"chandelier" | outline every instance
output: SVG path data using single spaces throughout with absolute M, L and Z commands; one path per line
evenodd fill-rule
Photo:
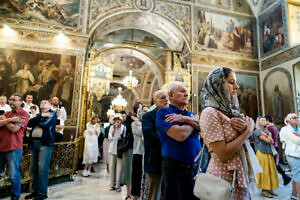
M 129 76 L 126 76 L 122 81 L 123 84 L 130 89 L 132 89 L 132 88 L 137 86 L 138 84 L 138 80 L 133 76 L 132 75 L 132 70 L 129 71 Z M 130 65 L 132 65 L 131 63 Z
M 123 98 L 121 94 L 122 89 L 120 86 L 118 89 L 119 93 L 116 98 L 115 97 L 112 101 L 112 108 L 115 110 L 120 111 L 125 110 L 125 109 L 127 106 L 127 101 Z
M 104 94 L 108 94 L 109 93 L 110 85 L 110 80 L 112 80 L 113 69 L 112 68 L 107 60 L 101 56 L 101 57 L 89 62 L 89 90 L 90 92 L 95 94 L 97 98 L 98 102 Z
M 189 62 L 187 65 L 187 69 L 183 68 L 181 65 L 180 59 L 179 56 L 175 55 L 174 56 L 174 64 L 172 68 L 171 63 L 172 55 L 169 53 L 167 56 L 167 70 L 165 74 L 165 76 L 166 82 L 165 87 L 168 87 L 168 84 L 172 83 L 170 82 L 178 81 L 183 82 L 188 90 L 188 93 L 190 93 L 191 87 L 191 81 L 190 66 Z
M 112 105 L 111 105 L 109 110 L 107 112 L 107 117 L 110 118 L 114 116 L 115 115 L 115 111 L 112 109 Z

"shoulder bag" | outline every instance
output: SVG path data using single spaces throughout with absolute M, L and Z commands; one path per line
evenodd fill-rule
M 203 161 L 203 157 L 201 154 L 203 155 L 203 150 L 204 150 L 205 145 L 203 142 L 203 146 L 201 150 L 197 156 L 196 155 L 195 162 L 196 162 L 200 156 L 201 158 L 197 175 L 195 177 L 195 183 L 193 191 L 195 196 L 201 199 L 202 200 L 228 200 L 232 199 L 234 192 L 235 188 L 236 170 L 234 170 L 233 179 L 232 184 L 231 184 L 224 180 L 218 177 L 211 174 L 206 173 L 202 173 L 201 167 L 202 159 Z
M 126 132 L 126 127 L 124 126 L 121 136 L 122 137 L 118 140 L 117 145 L 117 156 L 118 158 L 122 158 L 123 153 L 127 151 L 128 147 L 128 140 L 125 134 Z

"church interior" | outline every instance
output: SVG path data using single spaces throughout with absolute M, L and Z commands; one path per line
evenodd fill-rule
M 260 115 L 271 114 L 277 126 L 283 126 L 284 116 L 291 112 L 300 113 L 300 0 L 294 0 L 8 0 L 0 2 L 0 94 L 9 97 L 12 93 L 29 94 L 33 95 L 33 103 L 37 104 L 41 99 L 59 98 L 67 113 L 62 141 L 54 145 L 49 174 L 50 184 L 73 180 L 76 171 L 82 169 L 82 161 L 84 141 L 83 133 L 92 115 L 97 114 L 102 122 L 107 123 L 110 116 L 114 113 L 123 110 L 130 114 L 135 103 L 140 102 L 150 107 L 152 103 L 153 93 L 159 89 L 167 89 L 169 82 L 182 81 L 187 86 L 190 97 L 188 108 L 192 112 L 200 114 L 203 107 L 203 94 L 204 80 L 212 69 L 221 66 L 232 68 L 236 73 L 239 86 L 238 94 L 241 111 L 255 119 Z M 28 191 L 31 182 L 30 169 L 30 151 L 27 144 L 24 144 L 21 165 L 22 190 Z M 0 199 L 9 196 L 10 181 L 6 175 L 0 178 Z

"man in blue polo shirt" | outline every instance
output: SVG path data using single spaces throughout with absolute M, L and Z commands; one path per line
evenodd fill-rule
M 201 149 L 201 146 L 199 138 L 199 116 L 185 110 L 183 109 L 188 103 L 188 90 L 182 82 L 174 82 L 169 85 L 168 94 L 170 103 L 168 108 L 162 108 L 157 111 L 156 125 L 159 135 L 161 143 L 161 151 L 163 159 L 162 170 L 163 187 L 162 194 L 162 200 L 172 200 L 176 199 L 181 200 L 189 200 L 198 199 L 193 195 L 194 177 L 197 173 L 198 167 L 198 162 L 194 162 L 195 158 Z

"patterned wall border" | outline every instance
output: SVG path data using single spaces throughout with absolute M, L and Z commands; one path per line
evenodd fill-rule
M 286 13 L 286 5 L 284 0 L 282 0 L 276 3 L 275 3 L 266 10 L 263 14 L 258 17 L 259 35 L 259 40 L 257 40 L 261 42 L 259 42 L 260 52 L 262 57 L 265 57 L 288 47 L 289 43 L 288 25 Z M 285 44 L 282 46 L 278 48 L 274 49 L 269 52 L 265 53 L 264 54 L 262 50 L 263 48 L 263 42 L 261 41 L 265 40 L 262 38 L 262 17 L 263 17 L 271 12 L 279 5 L 283 6 L 282 7 L 282 18 L 284 33 Z
M 265 60 L 264 59 L 261 63 L 261 69 L 264 70 L 268 69 L 272 67 L 283 63 L 296 58 L 300 56 L 300 45 L 297 46 L 287 50 L 286 51 L 274 56 L 270 57 Z
M 46 53 L 60 54 L 67 55 L 76 56 L 76 68 L 74 76 L 75 77 L 74 84 L 73 98 L 72 103 L 73 101 L 71 116 L 66 121 L 65 125 L 68 126 L 77 126 L 79 111 L 80 113 L 80 98 L 81 92 L 82 78 L 84 59 L 84 51 L 80 50 L 73 50 L 75 49 L 70 50 L 55 48 L 39 43 L 29 43 L 29 44 L 25 41 L 18 41 L 18 43 L 6 43 L 2 40 L 0 43 L 0 48 L 8 48 L 18 50 L 34 51 Z
M 263 86 L 264 96 L 263 95 L 264 101 L 264 105 L 267 101 L 266 96 L 267 87 L 266 89 L 266 82 L 270 75 L 271 75 L 275 72 L 280 71 L 278 72 L 282 72 L 287 75 L 287 77 L 289 84 L 290 91 L 289 91 L 291 95 L 290 100 L 291 112 L 295 112 L 295 107 L 293 86 L 292 81 L 292 76 L 289 71 L 283 68 L 279 67 L 280 68 L 276 68 L 269 71 L 264 78 L 263 82 Z
M 228 58 L 229 57 L 211 56 L 215 53 L 210 51 L 209 51 L 205 52 L 209 54 L 210 55 L 205 54 L 195 53 L 196 52 L 191 53 L 191 57 L 192 63 L 197 64 L 205 64 L 217 66 L 225 66 L 230 67 L 236 69 L 248 70 L 255 71 L 259 71 L 259 62 L 255 60 L 236 59 Z

